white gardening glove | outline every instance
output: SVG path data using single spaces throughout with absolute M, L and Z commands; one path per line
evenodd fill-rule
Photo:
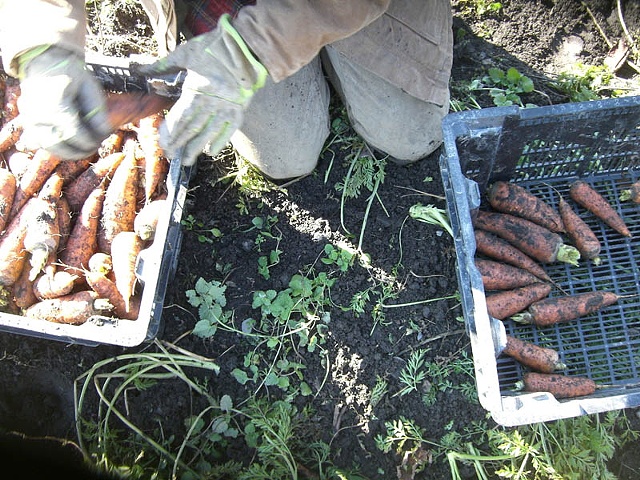
M 242 123 L 243 114 L 255 92 L 263 87 L 268 74 L 266 69 L 253 55 L 237 31 L 231 26 L 228 15 L 223 15 L 213 31 L 195 37 L 180 46 L 166 57 L 150 65 L 140 67 L 139 72 L 151 76 L 177 72 L 182 69 L 187 71 L 180 98 L 170 110 L 160 128 L 160 144 L 169 158 L 180 157 L 183 165 L 192 165 L 199 154 L 205 151 L 212 156 L 218 153 L 227 143 L 234 132 Z
M 32 50 L 18 57 L 21 94 L 18 100 L 18 107 L 24 130 L 20 140 L 27 146 L 35 148 L 41 147 L 66 160 L 80 159 L 96 151 L 102 141 L 111 133 L 112 129 L 107 117 L 106 98 L 99 83 L 91 73 L 85 69 L 84 60 L 75 53 L 57 46 L 51 46 Z

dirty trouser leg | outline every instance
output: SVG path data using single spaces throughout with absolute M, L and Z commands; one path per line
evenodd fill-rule
M 410 163 L 425 157 L 438 148 L 442 142 L 441 121 L 448 112 L 449 107 L 448 102 L 444 105 L 440 106 L 422 101 L 406 93 L 379 77 L 351 62 L 334 49 L 328 46 L 323 53 L 323 59 L 328 76 L 345 104 L 349 118 L 355 131 L 371 146 L 393 157 L 394 161 L 401 164 Z
M 231 143 L 238 153 L 261 170 L 264 174 L 273 179 L 286 179 L 311 173 L 316 166 L 322 149 L 329 133 L 329 88 L 323 75 L 319 58 L 317 58 L 292 76 L 278 83 L 268 80 L 266 86 L 255 94 L 245 114 L 242 126 L 231 138 Z

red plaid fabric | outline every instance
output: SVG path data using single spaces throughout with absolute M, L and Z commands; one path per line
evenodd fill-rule
M 191 31 L 193 35 L 198 35 L 210 31 L 214 29 L 220 16 L 227 13 L 234 17 L 243 6 L 255 4 L 255 0 L 184 0 L 188 12 L 185 19 L 185 24 Z

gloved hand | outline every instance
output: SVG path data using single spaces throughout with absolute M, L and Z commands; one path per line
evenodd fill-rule
M 80 159 L 96 151 L 102 141 L 113 131 L 107 119 L 106 99 L 100 85 L 91 73 L 86 70 L 84 60 L 69 50 L 55 46 L 31 50 L 18 58 L 21 94 L 18 100 L 18 108 L 24 129 L 21 139 L 28 147 L 41 147 L 66 160 Z
M 242 123 L 243 114 L 255 92 L 263 87 L 268 74 L 266 69 L 253 55 L 238 32 L 231 26 L 228 15 L 223 15 L 213 31 L 195 37 L 180 46 L 166 57 L 150 65 L 140 67 L 138 71 L 150 76 L 177 72 L 183 69 L 187 72 L 180 97 L 168 113 L 160 129 L 160 144 L 169 158 L 180 157 L 183 165 L 192 165 L 199 154 L 205 151 L 213 156 L 224 147 L 233 133 Z

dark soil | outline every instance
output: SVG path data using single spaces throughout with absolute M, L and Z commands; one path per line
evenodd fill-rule
M 330 291 L 330 319 L 323 346 L 325 357 L 301 349 L 292 357 L 307 367 L 302 373 L 313 394 L 298 401 L 297 409 L 311 408 L 313 412 L 303 429 L 307 441 L 321 440 L 331 445 L 331 461 L 342 468 L 353 468 L 369 478 L 394 479 L 400 459 L 377 449 L 373 437 L 384 432 L 385 422 L 404 417 L 415 420 L 430 441 L 438 442 L 449 430 L 463 432 L 477 422 L 494 425 L 478 402 L 457 388 L 473 381 L 464 371 L 447 377 L 452 386 L 437 392 L 434 403 L 428 407 L 417 393 L 392 397 L 403 386 L 397 379 L 413 350 L 427 349 L 426 360 L 446 366 L 470 352 L 458 302 L 454 298 L 416 303 L 455 295 L 457 288 L 455 251 L 451 239 L 443 229 L 408 218 L 409 207 L 419 202 L 445 208 L 438 161 L 440 151 L 407 168 L 388 163 L 377 197 L 367 212 L 369 192 L 364 188 L 359 198 L 349 198 L 341 209 L 341 194 L 335 185 L 344 180 L 350 165 L 343 160 L 349 152 L 329 145 L 314 174 L 281 188 L 253 195 L 220 178 L 235 169 L 231 155 L 201 159 L 187 198 L 186 211 L 200 226 L 185 230 L 177 270 L 166 297 L 160 338 L 192 352 L 214 359 L 221 371 L 207 379 L 209 391 L 215 396 L 229 395 L 237 405 L 252 392 L 272 400 L 283 397 L 280 388 L 240 384 L 230 375 L 251 348 L 241 336 L 220 332 L 206 340 L 188 333 L 197 322 L 197 310 L 190 305 L 185 294 L 199 277 L 226 283 L 227 310 L 235 312 L 235 325 L 256 314 L 250 305 L 255 290 L 283 290 L 295 273 L 326 272 L 336 280 Z M 506 0 L 498 13 L 472 14 L 471 7 L 482 2 L 460 1 L 454 2 L 456 42 L 451 96 L 464 99 L 464 85 L 491 67 L 514 68 L 533 79 L 537 91 L 522 98 L 537 105 L 568 102 L 567 96 L 549 86 L 554 74 L 577 61 L 592 65 L 601 64 L 610 48 L 580 1 Z M 87 347 L 4 333 L 0 335 L 0 430 L 16 431 L 31 437 L 51 436 L 75 441 L 73 382 L 97 361 L 119 354 L 154 349 L 147 345 L 128 350 L 109 346 Z M 172 384 L 163 384 L 129 398 L 138 424 L 150 426 L 160 420 L 165 436 L 184 434 L 184 419 L 198 409 L 183 386 L 172 391 Z M 371 256 L 370 268 L 356 264 L 345 273 L 320 261 L 325 245 L 343 242 L 355 247 L 366 219 L 362 250 Z M 614 1 L 587 1 L 600 27 L 612 42 L 622 36 Z M 611 468 L 622 479 L 637 478 L 640 471 L 636 444 L 618 453 Z M 282 240 L 266 237 L 258 250 L 253 218 L 277 218 L 274 231 Z M 396 295 L 384 303 L 410 305 L 384 309 L 384 319 L 376 323 L 372 310 L 383 285 L 390 286 Z M 414 478 L 451 478 L 445 457 L 439 456 Z M 267 281 L 258 272 L 258 258 L 276 248 L 282 252 Z M 628 29 L 637 32 L 640 27 L 640 4 L 623 1 Z M 379 377 L 387 380 L 390 391 L 373 410 L 368 398 Z M 347 309 L 354 295 L 372 287 L 372 296 L 361 315 Z M 247 462 L 254 455 L 239 442 L 228 449 L 229 458 Z M 488 94 L 475 93 L 481 107 L 494 106 Z M 218 228 L 222 235 L 215 238 L 200 231 Z M 628 415 L 638 429 L 637 412 L 630 410 Z M 582 47 L 571 57 L 569 46 L 578 44 Z M 621 70 L 621 82 L 632 72 Z M 237 207 L 242 198 L 246 211 Z M 473 479 L 473 470 L 463 471 Z

